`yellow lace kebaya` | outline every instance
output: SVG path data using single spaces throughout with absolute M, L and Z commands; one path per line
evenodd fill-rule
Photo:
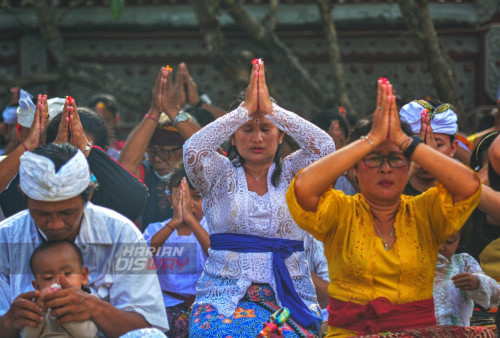
M 294 189 L 295 178 L 287 191 L 286 198 L 291 215 L 299 226 L 324 243 L 324 249 L 329 268 L 330 283 L 328 289 L 330 297 L 346 302 L 350 301 L 363 305 L 379 297 L 386 297 L 394 304 L 402 304 L 431 298 L 433 293 L 433 284 L 437 255 L 440 244 L 460 229 L 479 202 L 481 188 L 472 196 L 455 204 L 450 194 L 440 183 L 417 197 L 402 195 L 394 226 L 396 240 L 392 248 L 385 250 L 382 239 L 377 236 L 373 224 L 373 218 L 368 205 L 362 194 L 347 196 L 341 191 L 329 189 L 321 196 L 316 212 L 304 211 L 297 202 Z M 328 335 L 354 333 L 343 329 L 328 327 Z

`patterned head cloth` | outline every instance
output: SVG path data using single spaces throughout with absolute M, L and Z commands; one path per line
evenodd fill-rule
M 424 100 L 415 100 L 401 107 L 400 114 L 400 119 L 410 125 L 413 133 L 417 133 L 420 132 L 421 124 L 421 114 L 425 109 L 430 117 L 432 129 L 434 133 L 438 133 L 450 135 L 457 135 L 458 130 L 456 110 L 454 106 L 448 103 L 442 104 L 435 108 L 432 104 Z
M 55 172 L 55 166 L 52 160 L 44 156 L 30 152 L 26 152 L 21 156 L 19 173 L 20 177 L 20 185 L 23 192 L 32 199 L 40 201 L 60 201 L 69 199 L 79 195 L 90 185 L 90 175 L 88 163 L 83 153 L 79 150 L 71 159 L 60 168 L 58 172 Z
M 21 89 L 20 92 L 19 106 L 17 109 L 17 121 L 22 127 L 30 128 L 33 122 L 35 114 L 36 107 L 32 100 L 32 95 L 28 92 Z M 56 97 L 51 99 L 47 100 L 49 117 L 49 121 L 53 119 L 57 115 L 62 112 L 65 104 L 65 99 Z

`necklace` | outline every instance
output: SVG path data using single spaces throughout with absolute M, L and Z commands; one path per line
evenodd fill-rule
M 254 178 L 257 182 L 260 182 L 262 178 L 263 175 L 252 175 L 248 170 L 244 168 L 244 170 L 249 176 Z
M 374 227 L 378 237 L 382 240 L 384 247 L 384 248 L 387 252 L 389 250 L 389 246 L 385 239 L 383 237 L 379 228 L 378 227 L 376 222 L 374 221 L 373 220 Z M 389 238 L 392 238 L 394 235 L 394 224 L 391 229 L 391 231 L 389 235 Z

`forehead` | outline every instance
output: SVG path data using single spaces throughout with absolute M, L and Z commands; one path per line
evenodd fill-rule
M 65 210 L 83 207 L 84 201 L 79 195 L 74 197 L 67 200 L 52 202 L 35 200 L 28 197 L 27 202 L 28 209 L 33 210 L 48 212 L 59 212 Z
M 268 119 L 263 116 L 256 116 L 254 117 L 243 125 L 243 127 L 253 126 L 251 127 L 253 127 L 257 125 L 262 126 L 270 127 L 274 127 L 276 128 L 272 122 Z
M 451 135 L 440 133 L 434 133 L 434 137 L 437 141 L 438 140 L 445 142 L 450 142 L 451 144 Z
M 372 152 L 373 153 L 386 154 L 384 155 L 391 154 L 402 154 L 402 153 L 398 146 L 389 141 L 387 141 L 377 146 Z
M 159 151 L 170 151 L 176 149 L 180 149 L 183 147 L 178 145 L 174 146 L 165 146 L 153 145 L 155 146 L 150 146 L 147 148 L 148 150 Z
M 36 253 L 33 259 L 33 270 L 39 271 L 43 271 L 49 269 L 53 269 L 64 266 L 70 264 L 79 264 L 79 257 L 77 253 L 73 247 L 68 244 L 61 244 L 56 246 L 45 249 L 43 251 Z

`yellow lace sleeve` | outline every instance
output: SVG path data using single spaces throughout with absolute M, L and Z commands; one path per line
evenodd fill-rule
M 436 186 L 428 190 L 419 196 L 415 198 L 416 203 L 415 208 L 417 213 L 426 213 L 425 217 L 427 218 L 437 244 L 443 243 L 452 235 L 459 231 L 479 203 L 481 192 L 481 187 L 471 196 L 464 200 L 455 203 L 452 196 L 441 183 L 437 182 Z
M 316 212 L 305 211 L 299 204 L 296 198 L 294 187 L 295 179 L 294 177 L 286 193 L 286 199 L 290 213 L 299 227 L 313 235 L 317 240 L 324 241 L 327 234 L 335 232 L 339 222 L 342 218 L 347 208 L 347 203 L 351 203 L 351 196 L 347 196 L 341 191 L 335 190 L 330 187 L 323 193 L 319 201 Z

